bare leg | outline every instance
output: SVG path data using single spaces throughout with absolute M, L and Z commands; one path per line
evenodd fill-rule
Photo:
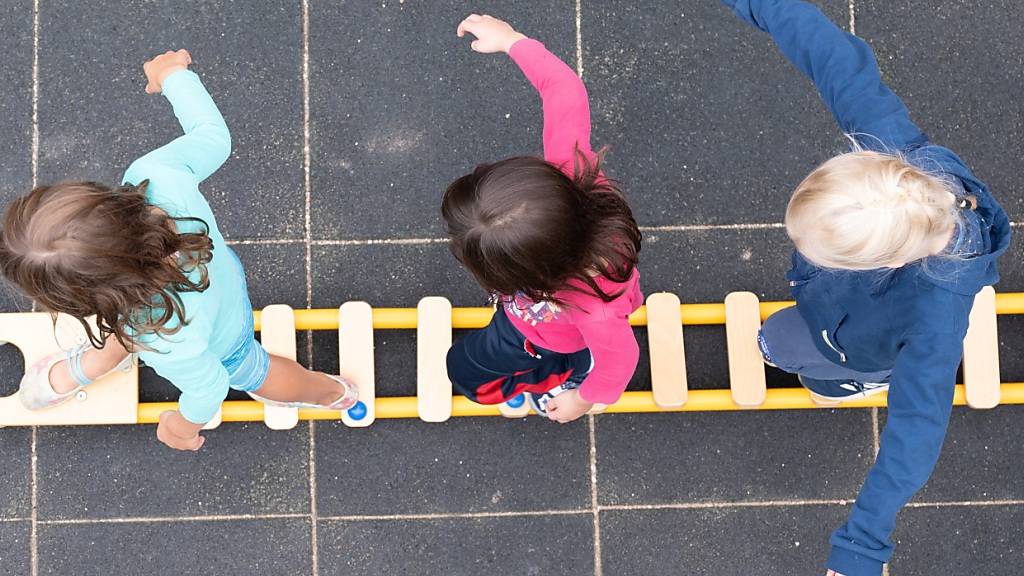
M 85 351 L 82 358 L 82 369 L 87 377 L 94 379 L 112 370 L 130 354 L 114 337 L 110 336 L 106 340 L 103 349 L 90 349 Z M 68 368 L 67 361 L 62 361 L 52 366 L 50 374 L 50 383 L 56 393 L 64 393 L 75 389 L 78 385 L 72 377 Z
M 308 370 L 295 361 L 270 354 L 270 365 L 267 377 L 263 384 L 255 393 L 264 398 L 280 402 L 291 402 L 295 401 L 323 405 L 328 405 L 336 401 L 346 393 L 346 389 L 342 384 L 323 373 Z

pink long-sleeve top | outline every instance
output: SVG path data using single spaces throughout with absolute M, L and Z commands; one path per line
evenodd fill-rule
M 623 283 L 612 282 L 603 277 L 595 277 L 596 284 L 606 293 L 620 295 L 611 302 L 605 302 L 595 295 L 569 290 L 557 292 L 555 297 L 565 304 L 560 306 L 550 302 L 534 302 L 519 294 L 504 304 L 505 312 L 515 327 L 532 343 L 555 352 L 570 353 L 589 348 L 595 365 L 580 387 L 580 397 L 589 402 L 610 404 L 618 400 L 635 371 L 639 357 L 639 348 L 627 317 L 642 304 L 643 298 L 639 285 L 639 273 L 635 268 L 630 279 Z M 544 122 L 543 131 L 544 158 L 572 177 L 577 149 L 590 159 L 595 157 L 590 144 L 591 121 L 587 91 L 582 81 L 564 62 L 552 54 L 539 41 L 524 39 L 514 44 L 508 53 L 542 97 Z

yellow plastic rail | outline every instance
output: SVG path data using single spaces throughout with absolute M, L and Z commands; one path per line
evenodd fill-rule
M 712 389 L 708 390 L 690 390 L 687 403 L 678 408 L 663 408 L 654 403 L 653 394 L 648 391 L 633 391 L 624 393 L 618 402 L 607 407 L 604 413 L 636 413 L 726 411 L 741 410 L 734 402 L 729 389 Z M 768 389 L 766 403 L 750 410 L 797 410 L 822 408 L 812 402 L 807 391 L 802 388 Z M 413 397 L 377 397 L 376 405 L 376 419 L 418 418 L 417 399 Z M 253 401 L 227 401 L 222 404 L 222 420 L 226 422 L 263 421 L 263 404 Z M 497 406 L 482 405 L 474 403 L 463 396 L 454 396 L 452 416 L 501 416 Z M 139 404 L 138 423 L 157 423 L 161 412 L 177 409 L 177 403 L 171 402 Z M 1000 404 L 1024 404 L 1024 383 L 1002 383 Z M 845 402 L 830 408 L 858 408 L 885 407 L 887 398 L 885 392 L 877 395 L 853 401 Z M 340 411 L 304 409 L 299 411 L 299 419 L 304 420 L 340 420 Z M 953 405 L 967 405 L 964 385 L 957 385 Z
M 725 303 L 702 303 L 700 304 L 682 304 L 680 308 L 684 325 L 719 325 L 725 322 Z M 373 329 L 413 329 L 417 327 L 417 310 L 413 308 L 373 308 Z M 335 307 L 328 309 L 295 309 L 296 330 L 339 330 L 338 311 Z M 491 308 L 480 307 L 476 308 L 452 308 L 452 327 L 456 329 L 467 329 L 480 328 L 487 325 L 493 313 Z M 1016 314 L 1024 314 L 1024 293 L 1004 293 L 996 295 L 997 313 L 1001 315 Z M 791 301 L 761 302 L 760 311 L 762 321 L 778 310 L 794 305 Z M 645 326 L 647 322 L 646 306 L 642 306 L 629 317 L 632 326 Z M 260 311 L 255 313 L 255 330 L 260 331 Z

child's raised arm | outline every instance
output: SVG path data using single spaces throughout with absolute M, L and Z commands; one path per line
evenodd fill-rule
M 461 38 L 467 31 L 478 38 L 470 45 L 474 51 L 485 53 L 506 52 L 520 68 L 526 77 L 540 94 L 543 104 L 544 119 L 543 138 L 545 159 L 554 164 L 573 167 L 577 148 L 589 158 L 593 157 L 590 141 L 591 126 L 588 95 L 584 84 L 572 69 L 546 49 L 543 44 L 516 31 L 508 24 L 490 16 L 472 14 L 460 23 L 457 34 Z
M 883 82 L 872 50 L 867 44 L 855 36 L 841 30 L 813 5 L 797 0 L 722 0 L 742 19 L 770 34 L 786 57 L 814 82 L 822 98 L 843 131 L 854 136 L 864 148 L 905 150 L 926 144 L 928 138 L 911 120 L 904 104 Z
M 148 82 L 146 89 L 147 93 L 162 93 L 170 102 L 185 134 L 142 157 L 133 164 L 133 168 L 155 164 L 177 170 L 185 170 L 194 174 L 197 181 L 204 180 L 220 167 L 231 153 L 231 138 L 226 124 L 216 105 L 197 75 L 186 69 L 191 62 L 190 54 L 184 49 L 160 55 L 146 63 L 144 67 Z

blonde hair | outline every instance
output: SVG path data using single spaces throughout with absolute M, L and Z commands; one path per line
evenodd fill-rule
M 948 183 L 915 167 L 898 155 L 859 150 L 833 157 L 809 174 L 795 191 L 788 205 L 785 218 L 787 232 L 799 251 L 814 264 L 828 268 L 862 270 L 901 265 L 933 255 L 939 242 L 950 237 L 961 217 L 957 205 L 957 198 Z

